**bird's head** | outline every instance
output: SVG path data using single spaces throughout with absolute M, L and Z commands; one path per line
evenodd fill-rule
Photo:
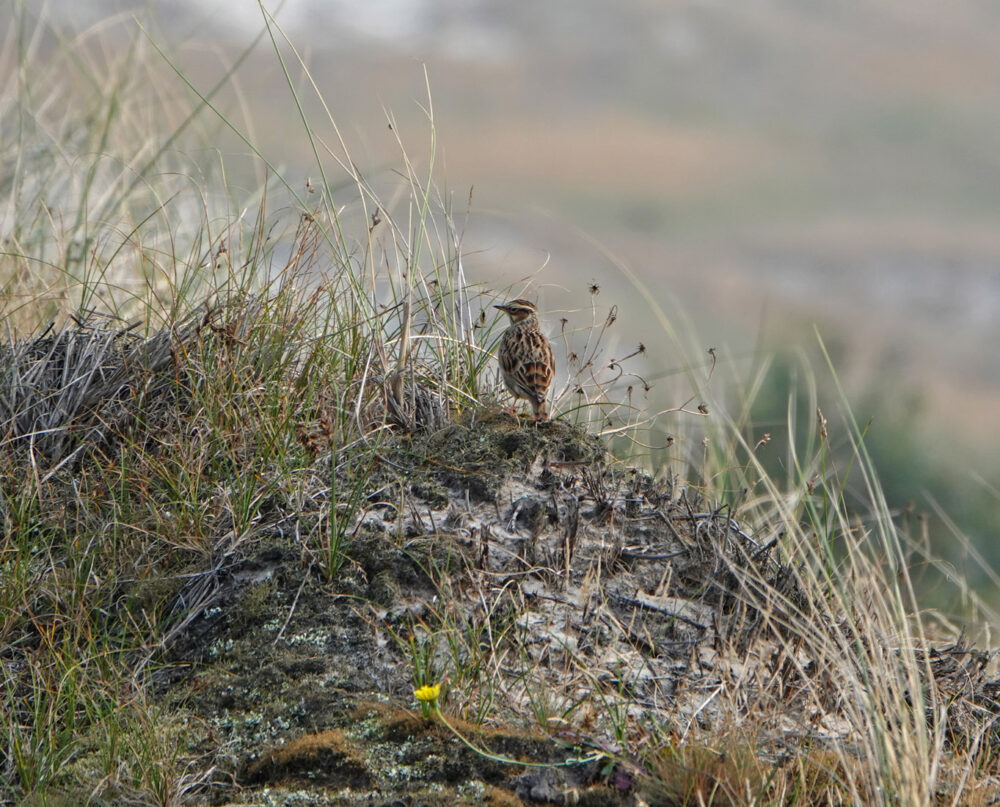
M 494 307 L 508 314 L 512 323 L 517 323 L 522 321 L 537 314 L 537 307 L 530 301 L 523 299 L 517 299 L 501 305 L 495 305 Z

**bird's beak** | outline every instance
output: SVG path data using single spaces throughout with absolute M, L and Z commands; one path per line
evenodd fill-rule
M 506 306 L 504 305 L 496 305 L 496 303 L 493 307 L 497 309 L 504 310 L 506 310 Z

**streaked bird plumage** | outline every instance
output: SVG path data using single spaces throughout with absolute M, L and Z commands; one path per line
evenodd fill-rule
M 554 358 L 550 344 L 539 325 L 536 306 L 529 300 L 517 299 L 494 307 L 505 312 L 510 318 L 511 324 L 503 335 L 497 353 L 503 379 L 507 388 L 516 399 L 527 399 L 531 405 L 535 419 L 547 419 L 547 395 L 554 376 Z

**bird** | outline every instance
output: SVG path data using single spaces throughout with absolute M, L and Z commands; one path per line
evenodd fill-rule
M 505 385 L 515 399 L 525 399 L 530 402 L 535 420 L 548 420 L 548 414 L 546 398 L 554 376 L 555 364 L 551 345 L 541 329 L 537 316 L 537 306 L 527 299 L 516 299 L 494 307 L 508 314 L 511 324 L 501 338 L 497 355 Z

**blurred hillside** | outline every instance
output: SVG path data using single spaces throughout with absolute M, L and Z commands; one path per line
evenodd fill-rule
M 276 19 L 304 55 L 357 163 L 375 176 L 398 148 L 385 120 L 389 109 L 411 154 L 426 154 L 426 64 L 437 132 L 439 173 L 461 213 L 474 187 L 464 246 L 469 277 L 500 287 L 534 275 L 543 304 L 553 317 L 585 305 L 591 280 L 605 288 L 601 301 L 627 308 L 626 342 L 656 339 L 651 317 L 598 244 L 632 268 L 654 292 L 693 317 L 707 345 L 748 363 L 756 346 L 809 343 L 814 321 L 837 350 L 838 369 L 867 412 L 931 452 L 947 445 L 948 456 L 924 459 L 960 476 L 996 451 L 995 420 L 1000 410 L 1000 317 L 1000 151 L 1000 6 L 968 0 L 947 6 L 909 0 L 869 0 L 837 5 L 780 0 L 732 3 L 571 0 L 530 5 L 491 0 L 374 0 L 363 4 L 326 0 L 291 0 L 273 8 Z M 189 76 L 209 88 L 263 27 L 258 3 L 153 1 L 146 5 Z M 269 159 L 305 180 L 311 158 L 298 116 L 269 47 L 263 46 L 244 63 L 220 104 L 237 120 L 252 121 L 254 140 Z M 95 0 L 76 8 L 66 24 L 81 30 L 135 6 Z M 221 131 L 220 147 L 237 155 L 243 145 Z M 650 359 L 665 374 L 675 365 L 653 348 Z M 918 498 L 921 480 L 899 493 Z

